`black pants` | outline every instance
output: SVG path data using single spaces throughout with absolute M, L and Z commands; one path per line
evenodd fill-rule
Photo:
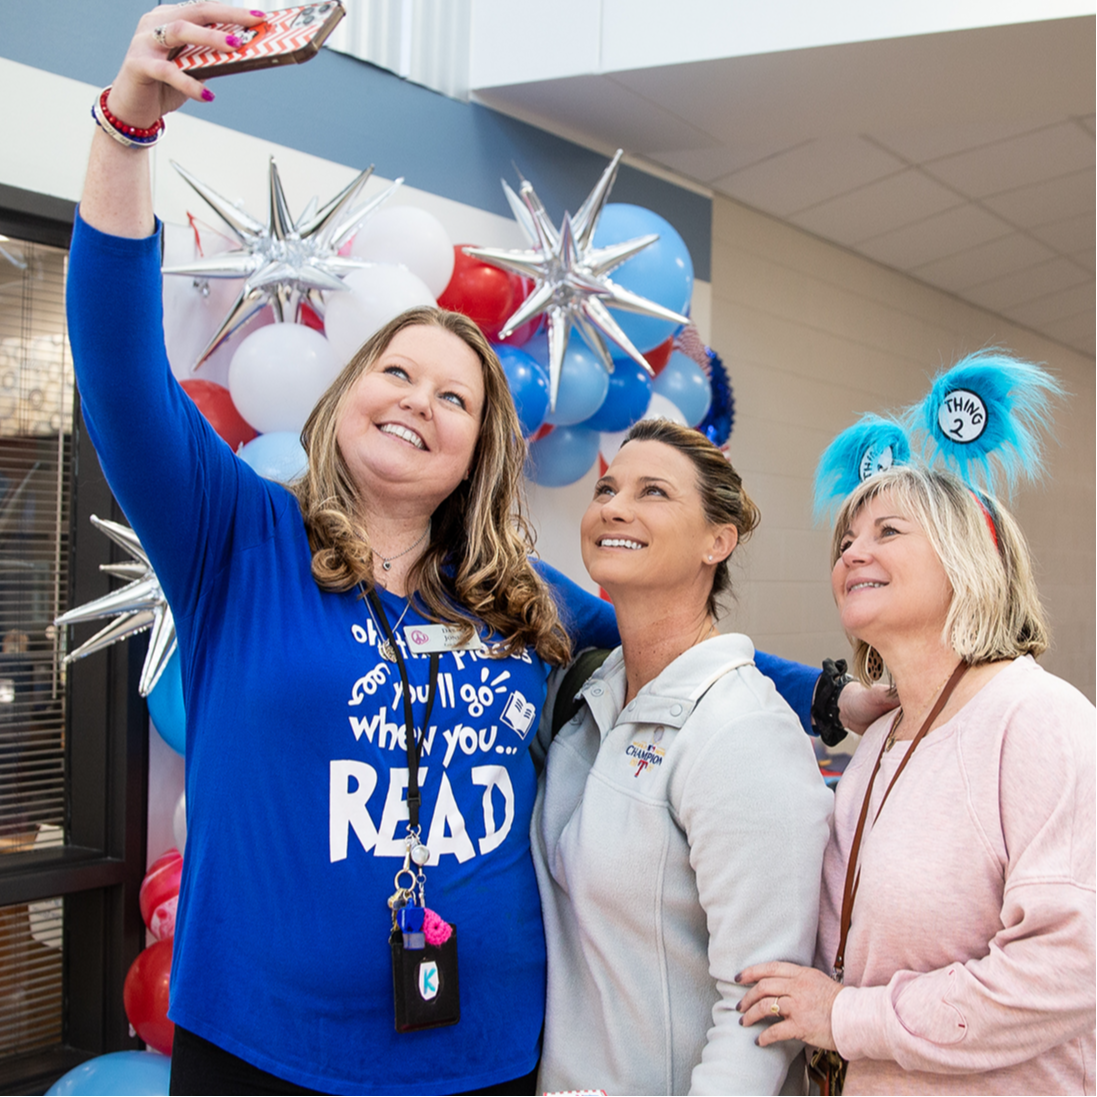
M 171 1061 L 170 1094 L 196 1097 L 234 1095 L 290 1095 L 313 1094 L 317 1092 L 291 1083 L 259 1068 L 176 1024 Z M 528 1075 L 470 1093 L 479 1095 L 531 1095 L 535 1093 L 537 1068 Z

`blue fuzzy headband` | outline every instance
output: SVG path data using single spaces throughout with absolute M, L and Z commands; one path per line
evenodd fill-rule
M 868 477 L 883 469 L 908 463 L 913 452 L 927 464 L 940 461 L 974 489 L 992 493 L 999 478 L 1011 494 L 1020 479 L 1037 480 L 1043 473 L 1042 435 L 1050 432 L 1052 399 L 1065 394 L 1061 385 L 1043 368 L 991 348 L 968 356 L 936 378 L 926 399 L 893 419 L 869 414 L 837 436 L 820 457 L 814 484 L 814 515 L 817 521 L 838 509 L 843 499 Z

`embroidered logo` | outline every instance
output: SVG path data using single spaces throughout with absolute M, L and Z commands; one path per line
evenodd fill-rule
M 419 966 L 418 973 L 418 988 L 420 996 L 424 1001 L 430 1001 L 437 996 L 439 988 L 439 973 L 436 961 L 422 961 Z
M 665 749 L 658 745 L 658 740 L 663 737 L 661 728 L 650 743 L 634 740 L 626 747 L 625 753 L 628 764 L 635 767 L 634 777 L 638 777 L 650 767 L 657 767 L 661 765 L 665 756 Z
M 513 691 L 509 697 L 501 715 L 501 720 L 515 731 L 521 738 L 525 738 L 533 724 L 536 714 L 536 707 L 532 702 L 528 701 L 520 691 Z

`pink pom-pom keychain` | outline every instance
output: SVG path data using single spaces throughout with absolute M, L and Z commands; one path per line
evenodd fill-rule
M 428 908 L 424 908 L 423 927 L 423 932 L 426 943 L 433 946 L 439 946 L 445 943 L 452 934 L 452 926 L 433 911 Z

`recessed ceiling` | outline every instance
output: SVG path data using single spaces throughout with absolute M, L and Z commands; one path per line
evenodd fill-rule
M 1095 240 L 1094 17 L 1081 17 L 722 59 L 475 89 L 476 97 L 487 105 L 606 151 L 621 146 L 634 158 L 642 158 L 1090 355 L 1095 353 L 1094 244 Z

